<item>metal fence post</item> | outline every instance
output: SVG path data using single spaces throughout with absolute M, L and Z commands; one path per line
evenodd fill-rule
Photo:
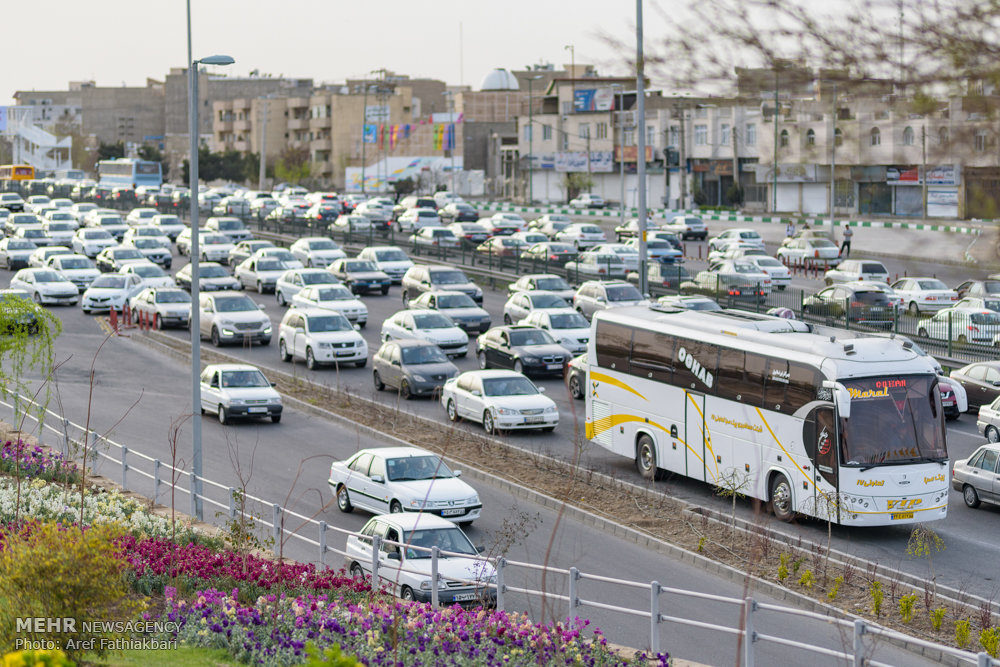
M 127 472 L 128 468 L 127 459 L 128 448 L 122 444 L 121 449 L 120 459 L 122 471 L 121 472 L 121 483 L 123 491 L 128 491 L 127 478 Z
M 854 623 L 853 639 L 854 667 L 864 667 L 866 660 L 864 656 L 864 644 L 863 639 L 866 629 L 866 622 L 862 619 L 856 619 Z
M 228 487 L 228 494 L 229 516 L 230 520 L 235 519 L 236 515 L 236 504 L 235 491 L 232 487 Z
M 61 421 L 63 421 L 63 432 L 64 436 L 62 442 L 62 448 L 61 453 L 64 460 L 68 458 L 69 454 L 69 420 L 65 418 Z
M 661 620 L 660 605 L 660 596 L 662 589 L 658 581 L 652 581 L 650 587 L 650 651 L 654 659 L 660 652 L 659 625 Z
M 327 550 L 326 534 L 327 528 L 327 523 L 324 521 L 319 521 L 319 543 L 320 561 L 321 565 L 325 566 L 325 554 Z
M 97 444 L 99 437 L 95 431 L 90 431 L 89 435 L 90 443 L 86 442 L 87 438 L 85 438 L 84 446 L 85 448 L 89 447 L 91 451 L 90 456 L 91 474 L 97 475 L 98 456 L 97 449 Z
M 496 611 L 500 612 L 504 611 L 504 594 L 505 590 L 504 577 L 506 562 L 505 558 L 501 557 L 496 560 L 496 575 L 497 579 L 496 586 Z
M 947 353 L 949 357 L 953 356 L 953 330 L 952 311 L 949 310 L 948 315 Z
M 580 577 L 579 569 L 571 567 L 569 571 L 569 585 L 568 602 L 569 608 L 568 613 L 568 617 L 573 618 L 575 608 L 579 606 L 578 595 L 578 585 L 577 583 Z
M 749 597 L 744 599 L 744 634 L 743 657 L 743 667 L 754 667 L 754 644 L 756 640 L 756 633 L 754 629 L 753 614 L 757 606 L 753 598 Z
M 977 667 L 992 667 L 993 661 L 988 653 L 984 652 L 980 652 L 977 656 Z
M 433 546 L 431 552 L 431 595 L 432 609 L 439 609 L 439 564 L 440 550 L 437 546 Z
M 371 589 L 373 593 L 377 593 L 379 589 L 379 554 L 381 547 L 381 537 L 377 535 L 372 535 L 372 574 Z
M 283 536 L 283 532 L 281 524 L 282 518 L 282 514 L 280 506 L 277 504 L 272 504 L 272 535 L 275 547 L 280 546 Z
M 158 499 L 160 482 L 160 469 L 161 463 L 159 459 L 154 459 L 153 464 L 153 499 L 154 503 Z
M 190 486 L 189 488 L 191 517 L 197 517 L 197 495 L 196 491 L 197 487 L 197 476 L 192 472 L 189 477 Z

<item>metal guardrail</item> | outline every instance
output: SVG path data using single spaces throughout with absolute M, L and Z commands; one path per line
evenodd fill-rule
M 850 661 L 854 666 L 891 667 L 868 657 L 875 644 L 865 644 L 865 636 L 891 638 L 947 654 L 959 663 L 987 667 L 1000 667 L 1000 662 L 984 652 L 976 654 L 912 637 L 861 619 L 847 620 L 803 610 L 760 602 L 751 597 L 740 599 L 663 586 L 656 581 L 642 582 L 583 572 L 574 566 L 566 569 L 496 557 L 474 557 L 494 565 L 497 573 L 496 582 L 485 586 L 496 592 L 496 609 L 502 612 L 506 607 L 505 593 L 517 593 L 565 603 L 568 618 L 578 616 L 580 607 L 598 609 L 650 620 L 650 653 L 659 654 L 661 625 L 666 623 L 715 631 L 740 638 L 741 656 L 744 666 L 754 667 L 757 645 L 763 643 L 791 647 L 821 656 Z M 228 504 L 195 492 L 197 478 L 191 473 L 117 443 L 46 408 L 44 412 L 58 421 L 62 430 L 42 421 L 30 412 L 22 412 L 20 416 L 29 418 L 61 438 L 61 453 L 68 459 L 75 453 L 70 445 L 87 447 L 94 475 L 103 460 L 120 466 L 121 487 L 127 492 L 129 471 L 153 481 L 153 502 L 158 498 L 161 485 L 189 496 L 192 516 L 198 499 L 223 510 L 231 520 L 246 508 L 236 509 L 236 489 L 203 477 L 199 480 L 207 487 L 227 492 Z M 270 530 L 275 544 L 283 545 L 286 539 L 294 539 L 318 550 L 318 562 L 325 568 L 328 553 L 348 557 L 347 552 L 329 545 L 328 533 L 369 539 L 354 532 L 336 527 L 254 496 L 246 495 L 244 499 L 271 509 L 271 521 L 254 516 L 254 522 Z M 852 651 L 838 651 L 779 636 L 760 633 L 755 630 L 757 615 L 762 612 L 782 614 L 853 629 Z M 711 601 L 741 607 L 741 613 L 737 627 L 666 614 L 661 611 L 661 597 L 666 595 Z M 604 583 L 649 593 L 649 608 L 623 607 L 584 597 L 580 590 L 583 582 Z M 509 585 L 506 580 L 508 568 L 519 568 L 563 577 L 567 586 L 566 595 Z M 445 577 L 438 569 L 438 557 L 449 554 L 434 547 L 431 551 L 431 605 L 439 608 L 438 585 L 441 579 L 471 584 L 476 582 Z M 373 539 L 371 586 L 377 592 L 385 580 L 379 573 L 379 537 Z M 15 395 L 18 406 L 2 401 L 2 405 L 16 412 L 27 405 L 42 407 L 31 398 Z M 316 540 L 299 533 L 307 526 L 316 531 Z M 118 451 L 115 456 L 99 449 L 101 443 Z M 288 518 L 300 521 L 294 528 L 285 527 Z M 183 477 L 188 479 L 187 488 L 172 481 Z M 79 434 L 76 440 L 70 437 L 71 425 Z M 393 544 L 424 551 L 429 549 L 389 542 Z M 169 482 L 162 479 L 164 470 L 169 474 Z M 151 467 L 152 471 L 142 470 L 141 465 Z

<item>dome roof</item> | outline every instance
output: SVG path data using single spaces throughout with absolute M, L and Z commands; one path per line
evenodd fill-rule
M 498 68 L 491 71 L 484 79 L 480 88 L 481 91 L 515 91 L 519 90 L 519 85 L 515 76 L 507 70 L 502 68 Z

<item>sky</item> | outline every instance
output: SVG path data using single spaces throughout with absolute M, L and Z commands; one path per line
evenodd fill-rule
M 635 2 L 624 0 L 505 0 L 496 3 L 479 0 L 191 0 L 193 57 L 226 54 L 237 62 L 224 70 L 233 76 L 245 76 L 255 69 L 261 74 L 314 79 L 315 83 L 342 82 L 382 67 L 412 77 L 427 77 L 476 87 L 493 68 L 522 69 L 531 64 L 552 63 L 558 69 L 572 61 L 568 44 L 574 46 L 575 62 L 594 64 L 602 75 L 629 75 L 627 59 L 635 57 Z M 4 2 L 4 24 L 19 27 L 5 32 L 0 48 L 8 65 L 0 76 L 0 104 L 11 104 L 16 90 L 66 90 L 69 81 L 94 80 L 98 86 L 143 86 L 147 77 L 161 80 L 171 67 L 184 67 L 187 57 L 186 10 L 182 0 L 49 0 L 45 2 Z M 652 46 L 666 31 L 660 8 L 677 0 L 644 0 L 645 44 Z M 630 45 L 625 53 L 608 44 L 608 35 Z

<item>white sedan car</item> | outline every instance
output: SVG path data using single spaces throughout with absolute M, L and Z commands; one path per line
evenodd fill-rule
M 82 293 L 100 274 L 93 261 L 83 255 L 71 254 L 57 254 L 48 258 L 47 266 L 57 271 L 67 279 L 75 284 Z
M 791 283 L 791 273 L 787 267 L 775 258 L 769 256 L 759 255 L 745 255 L 741 259 L 754 265 L 770 277 L 772 286 L 778 290 L 785 290 Z
M 538 290 L 554 293 L 568 301 L 572 300 L 575 294 L 575 289 L 563 278 L 554 274 L 529 274 L 520 277 L 517 281 L 508 287 L 508 297 L 517 292 L 528 292 Z
M 993 345 L 1000 335 L 1000 314 L 990 310 L 981 310 L 964 307 L 955 307 L 939 311 L 932 317 L 919 321 L 917 336 L 924 338 L 931 338 L 939 340 L 951 340 L 962 345 L 972 343 L 976 344 Z
M 840 251 L 838 246 L 827 238 L 796 238 L 786 242 L 775 252 L 778 258 L 794 265 L 807 264 L 811 265 L 834 266 L 840 263 Z
M 182 328 L 189 328 L 191 315 L 191 296 L 186 292 L 176 287 L 162 287 L 160 288 L 146 288 L 131 299 L 131 311 L 133 321 L 138 321 L 140 315 L 144 315 L 152 323 L 153 327 L 159 330 L 169 326 L 174 326 Z
M 150 221 L 149 224 L 162 231 L 171 241 L 175 241 L 177 238 L 187 227 L 177 215 L 169 214 L 162 214 L 154 216 Z
M 117 272 L 126 275 L 137 275 L 141 280 L 143 288 L 152 287 L 174 287 L 176 284 L 173 278 L 160 267 L 150 262 L 145 261 L 126 264 Z
M 324 237 L 307 237 L 296 240 L 289 249 L 294 256 L 307 267 L 326 267 L 336 260 L 347 256 L 343 249 L 331 239 Z
M 6 238 L 0 241 L 0 261 L 4 268 L 11 270 L 28 266 L 29 259 L 38 247 L 35 243 L 29 240 Z
M 292 297 L 291 305 L 295 308 L 315 308 L 339 313 L 345 316 L 350 322 L 363 328 L 367 325 L 368 313 L 367 307 L 359 297 L 348 288 L 340 283 L 330 285 L 311 285 L 303 288 Z
M 159 239 L 155 238 L 141 236 L 123 242 L 121 247 L 138 249 L 148 260 L 169 270 L 172 264 L 172 254 L 169 247 L 164 247 Z
M 142 280 L 138 275 L 125 275 L 117 273 L 105 273 L 96 278 L 84 292 L 81 298 L 81 308 L 83 312 L 88 314 L 95 311 L 104 312 L 114 309 L 120 311 L 128 305 L 131 298 L 143 289 Z
M 453 291 L 429 291 L 408 302 L 408 307 L 417 310 L 434 310 L 445 314 L 454 322 L 469 333 L 483 333 L 491 327 L 491 318 L 488 312 L 476 304 L 474 300 L 465 293 Z
M 439 346 L 444 353 L 451 357 L 465 357 L 468 351 L 468 334 L 447 316 L 435 311 L 425 310 L 404 310 L 395 314 L 383 322 L 380 337 L 383 341 L 415 338 L 429 341 Z
M 381 447 L 361 450 L 346 460 L 332 462 L 328 482 L 342 512 L 350 512 L 356 507 L 376 514 L 409 512 L 431 514 L 468 526 L 481 516 L 482 503 L 475 489 L 460 479 L 461 471 L 451 471 L 438 455 L 417 447 Z
M 288 249 L 276 247 L 264 247 L 255 252 L 252 257 L 267 257 L 277 259 L 283 263 L 287 269 L 300 269 L 304 268 L 303 263 L 292 254 Z
M 36 304 L 75 305 L 79 299 L 79 291 L 76 285 L 58 272 L 52 269 L 42 268 L 24 268 L 15 273 L 10 281 L 9 288 L 23 291 L 29 293 Z
M 243 288 L 255 288 L 260 294 L 276 291 L 276 283 L 290 268 L 277 258 L 255 255 L 245 260 L 234 268 L 234 276 L 240 283 Z
M 351 232 L 366 231 L 371 230 L 373 226 L 371 219 L 363 215 L 357 214 L 342 214 L 333 222 L 328 226 L 331 231 Z
M 374 262 L 378 269 L 389 275 L 394 284 L 400 284 L 407 270 L 413 266 L 414 262 L 397 246 L 370 246 L 361 250 L 357 255 L 357 259 L 367 259 Z
M 511 324 L 519 322 L 533 312 L 543 310 L 572 310 L 571 304 L 558 294 L 542 291 L 533 291 L 529 292 L 517 292 L 510 297 L 503 307 L 503 324 Z
M 279 354 L 282 361 L 288 362 L 296 358 L 305 360 L 307 368 L 314 370 L 321 365 L 337 365 L 350 363 L 360 368 L 367 364 L 368 353 L 367 344 L 352 324 L 342 314 L 319 308 L 293 308 L 286 311 L 279 328 Z
M 574 223 L 562 229 L 554 235 L 553 240 L 571 244 L 579 250 L 597 245 L 607 241 L 605 233 L 600 227 L 592 223 Z
M 482 424 L 487 433 L 494 434 L 511 429 L 540 429 L 547 432 L 553 431 L 558 424 L 559 416 L 555 402 L 544 395 L 544 388 L 539 388 L 523 375 L 512 370 L 476 370 L 465 372 L 454 378 L 447 380 L 442 391 L 441 401 L 450 420 L 468 419 Z
M 60 255 L 69 255 L 74 254 L 72 250 L 64 246 L 51 245 L 39 247 L 32 252 L 27 261 L 27 266 L 38 268 L 47 267 L 51 258 Z
M 586 352 L 591 332 L 590 323 L 579 313 L 570 307 L 562 310 L 534 310 L 517 324 L 534 326 L 546 330 L 555 339 L 557 343 L 576 355 Z
M 85 255 L 90 258 L 94 258 L 105 249 L 119 245 L 112 235 L 102 229 L 86 228 L 81 228 L 76 232 L 71 243 L 71 247 L 74 252 Z
M 916 316 L 922 311 L 936 311 L 954 306 L 959 299 L 958 293 L 936 278 L 922 277 L 907 277 L 894 282 L 891 286 L 896 295 L 902 298 L 904 303 L 910 314 Z
M 765 247 L 763 239 L 757 231 L 749 228 L 733 228 L 725 231 L 708 241 L 709 250 L 717 250 L 724 246 L 734 242 L 744 243 L 754 245 L 763 249 Z
M 355 578 L 363 579 L 371 574 L 373 558 L 373 535 L 379 535 L 383 542 L 378 554 L 380 585 L 384 584 L 398 596 L 407 601 L 430 602 L 436 584 L 439 603 L 447 606 L 458 604 L 467 607 L 494 606 L 496 601 L 496 569 L 489 561 L 479 556 L 480 549 L 474 546 L 458 526 L 443 518 L 423 513 L 377 515 L 370 519 L 359 533 L 348 535 L 346 547 L 346 566 Z M 438 581 L 433 580 L 432 565 L 436 565 Z M 439 548 L 438 558 L 432 558 L 433 547 Z
M 270 417 L 272 422 L 276 423 L 280 422 L 283 408 L 281 397 L 258 368 L 245 364 L 214 364 L 205 368 L 200 377 L 201 409 L 202 413 L 215 413 L 222 424 L 227 424 L 233 418 L 247 418 Z
M 286 271 L 278 280 L 275 286 L 275 294 L 277 303 L 282 306 L 287 306 L 294 297 L 304 288 L 309 286 L 332 285 L 341 285 L 340 281 L 327 270 L 320 268 L 306 268 L 304 269 L 291 269 Z

